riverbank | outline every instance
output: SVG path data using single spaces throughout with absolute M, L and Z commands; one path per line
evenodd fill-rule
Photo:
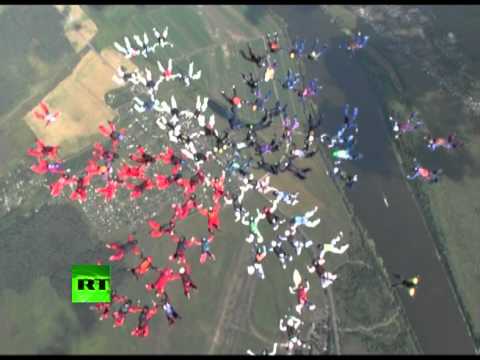
M 436 220 L 431 201 L 431 189 L 420 182 L 410 182 L 408 186 L 423 215 L 423 219 L 431 234 L 436 246 L 436 253 L 447 273 L 447 279 L 466 325 L 470 336 L 475 342 L 475 351 L 478 352 L 480 337 L 475 336 L 473 320 L 464 301 L 453 271 L 449 261 L 448 246 L 448 240 L 446 235 Z M 412 110 L 414 105 L 412 104 L 401 94 L 408 89 L 401 85 L 403 81 L 398 73 L 391 70 L 394 69 L 375 47 L 371 46 L 364 51 L 365 56 L 362 59 L 361 64 L 369 74 L 370 78 L 376 83 L 376 88 L 383 104 L 382 115 L 388 125 L 391 126 L 388 120 L 388 114 L 394 112 L 403 118 L 408 116 L 408 109 Z M 418 144 L 413 140 L 402 140 L 400 141 L 393 141 L 393 150 L 401 169 L 405 171 L 412 163 L 413 159 L 417 156 Z

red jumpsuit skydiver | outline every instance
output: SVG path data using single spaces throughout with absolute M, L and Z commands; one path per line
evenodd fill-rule
M 208 231 L 213 234 L 214 230 L 219 230 L 220 223 L 219 212 L 221 208 L 220 202 L 217 202 L 213 207 L 209 207 L 208 209 L 203 208 L 200 204 L 198 208 L 197 208 L 199 213 L 203 216 L 207 217 L 208 223 Z
M 180 269 L 180 274 L 183 286 L 183 290 L 185 295 L 189 300 L 190 298 L 190 292 L 192 288 L 198 291 L 198 288 L 191 278 L 191 269 L 189 265 L 185 263 L 185 266 Z
M 118 131 L 117 132 L 115 124 L 111 121 L 108 121 L 108 127 L 107 127 L 102 124 L 99 125 L 99 130 L 101 134 L 105 137 L 110 139 L 112 144 L 112 149 L 115 153 L 116 152 L 119 142 L 123 140 L 125 136 L 126 130 L 127 129 L 123 128 Z
M 171 261 L 176 260 L 178 264 L 179 263 L 185 264 L 187 260 L 185 255 L 186 249 L 192 247 L 194 244 L 194 238 L 192 237 L 191 239 L 187 240 L 184 235 L 178 236 L 172 233 L 171 238 L 171 240 L 175 242 L 177 244 L 176 249 L 174 254 L 169 256 L 169 260 Z
M 62 192 L 64 187 L 68 185 L 71 185 L 75 183 L 75 179 L 74 179 L 68 175 L 64 174 L 62 174 L 58 180 L 54 182 L 49 185 L 51 197 L 55 197 L 59 196 Z
M 149 306 L 145 305 L 142 310 L 140 314 L 137 327 L 132 330 L 131 333 L 132 336 L 141 337 L 147 337 L 149 334 L 149 322 L 157 312 L 158 310 L 158 305 L 154 302 L 153 301 L 154 306 L 150 308 Z
M 112 316 L 114 320 L 113 328 L 120 327 L 124 324 L 127 314 L 132 313 L 138 313 L 142 311 L 143 309 L 141 306 L 137 305 L 133 305 L 133 301 L 129 299 L 125 297 L 125 298 L 120 307 L 118 310 L 113 312 Z
M 51 160 L 57 160 L 57 154 L 59 147 L 60 146 L 53 146 L 45 145 L 40 139 L 36 140 L 36 147 L 34 148 L 29 148 L 27 151 L 27 155 L 34 157 L 38 159 L 47 157 Z
M 128 183 L 126 185 L 129 190 L 131 190 L 130 197 L 132 199 L 136 199 L 140 197 L 143 193 L 146 190 L 150 190 L 154 189 L 155 185 L 154 184 L 149 178 L 145 177 L 141 178 L 142 182 L 138 184 Z
M 127 164 L 123 164 L 121 168 L 119 169 L 117 174 L 120 179 L 133 178 L 144 178 L 144 166 L 132 167 Z
M 108 180 L 106 185 L 102 188 L 96 188 L 94 192 L 99 193 L 103 196 L 105 200 L 110 201 L 114 198 L 118 189 L 119 185 L 118 181 L 114 180 Z
M 173 234 L 174 229 L 176 224 L 174 220 L 169 220 L 171 221 L 167 224 L 161 225 L 154 220 L 150 219 L 152 220 L 148 220 L 148 224 L 151 230 L 149 235 L 153 238 L 157 238 L 161 237 L 165 234 L 169 234 L 169 235 Z
M 166 287 L 169 282 L 179 280 L 181 279 L 180 274 L 174 272 L 174 270 L 168 267 L 156 270 L 161 274 L 154 283 L 147 283 L 145 286 L 149 292 L 155 289 L 156 295 L 159 298 L 164 292 Z
M 87 174 L 86 176 L 82 176 L 78 178 L 75 176 L 72 177 L 73 181 L 76 185 L 76 186 L 75 190 L 71 193 L 70 198 L 73 202 L 77 200 L 81 203 L 87 200 L 87 188 L 90 184 L 90 178 Z
M 123 243 L 111 242 L 113 243 L 106 244 L 106 248 L 117 251 L 109 257 L 109 261 L 118 261 L 122 260 L 127 252 L 131 251 L 134 255 L 139 256 L 141 255 L 141 250 L 138 245 L 138 240 L 136 240 L 132 234 L 129 234 L 127 242 Z
M 141 277 L 145 275 L 149 270 L 155 270 L 158 268 L 157 267 L 153 265 L 152 260 L 153 262 L 153 258 L 152 256 L 149 256 L 142 258 L 142 260 L 136 267 L 129 269 L 136 278 L 137 280 Z

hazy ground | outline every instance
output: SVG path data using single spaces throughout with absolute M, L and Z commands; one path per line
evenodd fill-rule
M 69 273 L 71 263 L 90 262 L 107 255 L 103 242 L 126 239 L 127 231 L 136 230 L 143 249 L 162 265 L 175 247 L 166 239 L 148 238 L 145 221 L 155 210 L 160 220 L 166 220 L 165 197 L 152 195 L 148 201 L 133 204 L 121 196 L 109 207 L 97 198 L 81 206 L 60 200 L 50 200 L 42 178 L 33 177 L 27 168 L 24 183 L 16 183 L 21 174 L 20 169 L 2 178 L 3 202 L 0 223 L 2 233 L 0 261 L 4 275 L 0 288 L 1 319 L 5 319 L 1 348 L 8 353 L 37 353 L 42 352 L 81 353 L 243 353 L 249 347 L 257 351 L 277 340 L 285 341 L 278 329 L 278 320 L 295 302 L 295 297 L 287 293 L 293 267 L 284 272 L 272 254 L 265 264 L 267 280 L 262 281 L 247 276 L 245 267 L 251 258 L 249 245 L 244 242 L 246 228 L 234 223 L 228 207 L 222 214 L 222 230 L 211 247 L 218 259 L 215 263 L 199 266 L 197 247 L 189 257 L 193 265 L 193 276 L 200 289 L 188 302 L 177 285 L 168 290 L 173 302 L 183 319 L 169 329 L 162 313 L 152 321 L 152 335 L 148 339 L 137 341 L 128 335 L 137 318 L 129 318 L 124 328 L 112 329 L 111 321 L 99 322 L 86 305 L 70 305 Z M 280 188 L 300 191 L 301 204 L 294 208 L 281 207 L 280 211 L 288 216 L 305 211 L 318 204 L 322 225 L 306 234 L 316 242 L 328 241 L 342 229 L 351 247 L 345 256 L 329 258 L 328 267 L 340 275 L 329 294 L 322 291 L 315 276 L 308 276 L 312 285 L 311 298 L 318 304 L 318 311 L 306 318 L 307 326 L 329 319 L 334 331 L 326 331 L 317 326 L 317 342 L 329 340 L 329 352 L 354 353 L 371 352 L 414 353 L 404 318 L 390 290 L 372 243 L 352 224 L 351 217 L 337 189 L 325 173 L 325 165 L 318 155 L 305 163 L 314 167 L 311 176 L 304 183 L 284 174 L 273 181 Z M 254 66 L 243 62 L 237 52 L 249 41 L 259 50 L 265 45 L 261 39 L 265 31 L 280 30 L 277 22 L 266 14 L 255 27 L 244 18 L 252 12 L 250 7 L 224 7 L 91 6 L 82 8 L 96 24 L 98 31 L 93 41 L 96 51 L 102 51 L 127 34 L 139 33 L 168 25 L 176 47 L 159 54 L 163 63 L 171 56 L 184 70 L 191 59 L 204 72 L 202 81 L 175 97 L 179 105 L 192 106 L 197 93 L 205 93 L 214 102 L 224 106 L 219 91 L 235 83 L 244 96 L 248 93 L 240 81 L 240 71 L 252 71 Z M 25 84 L 16 97 L 0 107 L 2 128 L 14 154 L 9 158 L 12 165 L 18 158 L 26 164 L 23 153 L 33 142 L 33 135 L 23 122 L 12 123 L 10 113 L 26 114 L 36 102 L 54 88 L 46 85 L 35 93 L 35 101 L 25 101 L 34 91 Z M 113 273 L 114 286 L 131 297 L 149 301 L 142 282 L 136 282 L 122 268 L 135 262 L 128 257 L 126 263 L 115 267 Z M 46 6 L 12 11 L 19 19 L 41 13 L 52 17 L 61 50 L 73 59 L 74 50 L 63 35 L 63 26 L 55 8 Z M 152 130 L 147 135 L 137 125 L 130 140 L 160 147 L 150 134 L 158 130 L 149 118 L 141 120 Z M 129 105 L 131 96 L 128 92 L 119 90 L 107 102 L 122 114 Z M 194 215 L 181 227 L 186 236 L 206 226 L 204 218 Z M 65 78 L 75 65 L 66 61 L 63 67 L 57 65 L 58 54 L 49 61 L 50 73 L 66 71 Z M 248 193 L 246 204 L 252 211 L 266 202 L 260 197 Z M 179 89 L 179 85 L 165 85 L 160 92 L 160 99 L 164 100 Z M 30 43 L 25 37 L 8 59 L 12 63 Z M 73 169 L 83 165 L 89 150 L 68 162 Z M 294 263 L 301 271 L 309 258 L 308 252 Z M 283 76 L 289 66 L 283 55 L 278 72 Z M 305 114 L 292 101 L 289 106 L 302 120 Z M 127 114 L 119 119 L 122 126 L 131 123 L 132 117 Z M 157 74 L 156 65 L 138 59 L 139 65 L 147 65 Z M 11 9 L 0 11 L 0 21 Z M 268 228 L 262 223 L 262 230 L 269 239 Z M 217 115 L 218 126 L 225 127 L 221 117 Z M 33 25 L 30 30 L 43 36 Z M 264 136 L 272 136 L 269 129 Z M 10 170 L 7 163 L 2 168 Z

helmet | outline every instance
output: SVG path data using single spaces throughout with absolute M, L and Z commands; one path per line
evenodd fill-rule
M 179 273 L 182 274 L 186 273 L 185 272 L 185 268 L 183 267 L 182 267 L 179 269 Z

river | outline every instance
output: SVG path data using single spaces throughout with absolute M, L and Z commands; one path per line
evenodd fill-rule
M 330 51 L 325 56 L 325 65 L 329 75 L 351 105 L 360 107 L 359 124 L 360 130 L 358 138 L 360 152 L 364 154 L 364 158 L 356 164 L 354 170 L 359 174 L 359 182 L 348 196 L 353 206 L 355 214 L 374 240 L 379 253 L 382 257 L 388 272 L 409 275 L 419 274 L 422 280 L 415 298 L 411 299 L 403 290 L 400 295 L 409 319 L 424 353 L 429 354 L 474 354 L 474 346 L 448 281 L 446 272 L 439 259 L 433 239 L 423 219 L 422 213 L 408 187 L 394 154 L 387 127 L 381 109 L 381 102 L 372 90 L 371 84 L 366 74 L 355 59 L 348 56 L 344 50 L 331 46 Z M 271 9 L 286 21 L 290 38 L 300 37 L 307 40 L 307 48 L 316 37 L 334 44 L 345 38 L 318 6 L 276 6 Z M 341 120 L 341 108 L 325 107 L 321 110 L 327 120 L 325 126 L 327 132 L 337 128 Z M 325 76 L 316 65 L 307 66 L 308 78 L 316 77 L 321 80 Z M 385 206 L 382 193 L 386 194 L 390 207 Z

